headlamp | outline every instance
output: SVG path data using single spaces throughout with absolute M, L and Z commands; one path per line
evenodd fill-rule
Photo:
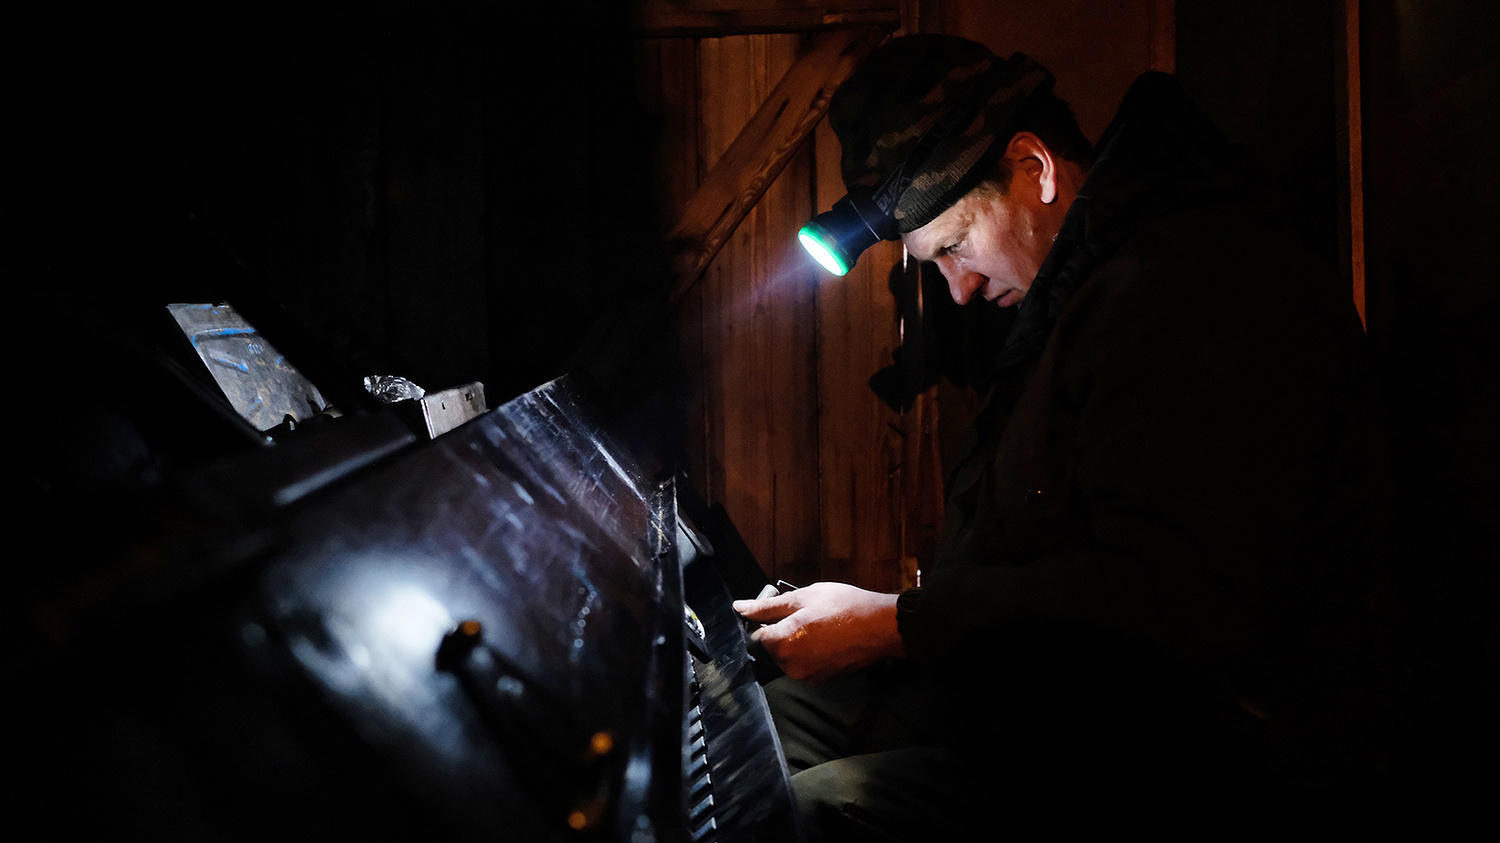
M 1018 53 L 1006 62 L 997 61 L 972 84 L 968 93 L 923 133 L 899 165 L 872 190 L 854 190 L 837 202 L 830 210 L 816 216 L 799 230 L 798 236 L 803 246 L 815 260 L 832 274 L 842 276 L 851 270 L 860 254 L 880 240 L 898 240 L 901 234 L 894 215 L 898 201 L 936 148 L 956 132 L 969 125 L 995 93 L 1000 90 L 1002 80 L 1015 74 L 1017 68 L 1026 69 L 1025 76 L 1010 83 L 1021 98 L 1026 98 L 1044 80 L 1050 85 L 1050 76 Z
M 840 200 L 828 211 L 818 215 L 799 230 L 798 236 L 805 249 L 830 273 L 841 276 L 852 269 L 859 255 L 880 240 L 897 240 L 901 236 L 894 214 L 898 201 L 933 150 L 960 125 L 966 125 L 974 116 L 983 100 L 971 94 L 971 101 L 948 111 L 921 136 L 899 165 L 881 181 L 873 191 L 852 191 Z
M 828 211 L 818 215 L 800 229 L 798 233 L 799 240 L 811 256 L 830 273 L 841 277 L 851 270 L 861 252 L 883 239 L 897 239 L 899 235 L 894 217 L 883 211 L 868 197 L 851 194 L 842 198 Z

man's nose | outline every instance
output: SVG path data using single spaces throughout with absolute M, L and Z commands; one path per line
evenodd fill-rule
M 983 287 L 986 280 L 984 276 L 979 273 L 968 270 L 960 266 L 955 262 L 950 260 L 938 260 L 938 266 L 948 283 L 951 295 L 955 302 L 961 305 L 967 304 L 976 292 Z

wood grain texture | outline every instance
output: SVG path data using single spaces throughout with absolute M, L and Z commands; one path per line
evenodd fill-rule
M 799 258 L 795 234 L 811 207 L 806 163 L 787 168 L 783 178 L 756 191 L 760 197 L 703 277 L 701 314 L 704 423 L 712 478 L 710 498 L 723 504 L 768 575 L 805 582 L 817 569 L 816 383 L 812 368 L 814 313 L 808 269 Z M 716 174 L 736 153 L 744 124 L 753 122 L 767 96 L 798 59 L 801 35 L 754 35 L 700 41 L 700 148 L 703 169 Z
M 940 422 L 937 387 L 932 387 L 917 397 L 902 419 L 905 434 L 900 487 L 901 496 L 902 534 L 898 588 L 905 589 L 919 585 L 921 567 L 930 564 L 939 545 L 945 514 L 945 477 L 940 445 Z M 916 261 L 908 261 L 904 269 L 905 281 L 915 293 L 919 316 L 911 321 L 919 322 L 923 306 L 920 271 L 937 272 L 931 265 L 922 271 Z
M 818 313 L 819 428 L 823 549 L 822 578 L 850 582 L 869 588 L 893 590 L 900 585 L 902 550 L 902 471 L 908 435 L 901 417 L 882 403 L 868 386 L 868 377 L 890 361 L 898 342 L 895 301 L 889 290 L 889 275 L 903 257 L 900 243 L 881 243 L 861 255 L 852 271 L 841 278 L 820 274 Z M 818 205 L 826 208 L 844 194 L 837 162 L 841 156 L 838 141 L 825 119 L 816 133 Z
M 1360 0 L 1342 0 L 1337 30 L 1338 42 L 1338 77 L 1335 81 L 1336 109 L 1336 124 L 1341 174 L 1339 181 L 1339 248 L 1340 268 L 1349 284 L 1353 300 L 1362 323 L 1368 325 L 1366 308 L 1365 271 L 1363 128 L 1361 81 Z
M 881 27 L 820 33 L 807 51 L 751 110 L 753 114 L 727 145 L 715 149 L 714 163 L 693 197 L 689 199 L 669 237 L 677 283 L 671 300 L 675 303 L 696 280 L 786 164 L 824 113 L 832 93 L 885 35 Z M 765 69 L 742 66 L 739 79 L 725 79 L 717 93 L 729 97 L 722 105 L 711 91 L 703 93 L 712 110 L 727 109 L 744 90 L 744 79 L 757 78 L 764 82 Z M 753 35 L 724 39 L 707 39 L 702 44 L 730 43 Z
M 887 591 L 913 584 L 917 566 L 935 543 L 942 512 L 935 401 L 927 395 L 903 416 L 883 405 L 866 384 L 871 374 L 890 363 L 899 338 L 889 274 L 901 258 L 900 244 L 883 244 L 867 253 L 851 277 L 828 278 L 796 245 L 796 228 L 843 194 L 837 141 L 821 116 L 827 97 L 883 34 L 872 29 L 860 41 L 852 32 L 689 39 L 641 38 L 648 102 L 661 112 L 663 197 L 681 196 L 690 183 L 698 184 L 671 236 L 724 237 L 722 247 L 705 241 L 701 280 L 681 286 L 677 317 L 680 344 L 693 379 L 689 476 L 707 499 L 723 505 L 768 575 L 802 583 L 833 578 Z M 686 44 L 695 44 L 696 76 L 690 86 L 683 73 Z M 744 217 L 721 235 L 713 234 L 721 212 Z M 687 114 L 694 115 L 696 132 L 683 128 Z
M 698 38 L 649 38 L 635 41 L 637 86 L 642 102 L 653 118 L 656 135 L 655 190 L 656 208 L 675 209 L 682 207 L 696 189 L 701 178 L 699 146 L 699 79 Z M 705 358 L 701 287 L 695 287 L 679 300 L 670 326 L 680 354 L 686 379 L 694 387 L 687 391 L 685 404 L 677 409 L 686 417 L 686 438 L 682 448 L 687 476 L 703 496 L 709 497 L 715 476 L 710 464 L 705 419 L 704 363 Z

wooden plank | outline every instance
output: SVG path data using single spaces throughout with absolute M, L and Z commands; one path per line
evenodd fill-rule
M 944 521 L 945 501 L 938 398 L 939 387 L 933 387 L 917 397 L 910 409 L 902 415 L 904 434 L 899 508 L 902 514 L 899 580 L 894 586 L 902 590 L 921 585 L 921 568 L 931 564 L 939 544 Z M 917 32 L 943 32 L 944 0 L 903 0 L 902 34 Z M 921 268 L 916 262 L 907 260 L 905 265 L 906 283 L 912 285 L 916 302 L 915 324 L 898 326 L 898 338 L 905 340 L 908 330 L 920 331 L 925 302 L 922 295 Z
M 818 346 L 820 495 L 824 560 L 820 578 L 850 582 L 868 588 L 891 591 L 902 585 L 902 474 L 908 438 L 902 417 L 883 404 L 868 386 L 868 377 L 890 362 L 898 342 L 895 301 L 889 291 L 889 275 L 902 257 L 899 243 L 879 243 L 859 258 L 853 270 L 841 279 L 817 271 Z M 817 189 L 820 208 L 829 206 L 845 193 L 838 166 L 840 150 L 837 138 L 824 120 L 816 130 Z
M 657 209 L 681 208 L 699 184 L 699 79 L 698 40 L 689 38 L 655 38 L 635 40 L 637 87 L 642 103 L 654 117 L 657 152 L 653 174 Z M 681 410 L 687 423 L 682 450 L 688 480 L 705 500 L 712 500 L 714 476 L 709 459 L 709 446 L 703 421 L 705 417 L 704 365 L 701 284 L 682 298 L 672 316 L 670 329 L 679 349 L 684 378 L 689 386 Z
M 701 282 L 689 291 L 698 302 L 699 333 L 702 417 L 701 427 L 705 442 L 709 501 L 723 504 L 750 549 L 769 574 L 774 573 L 767 537 L 772 533 L 762 501 L 769 497 L 758 477 L 747 479 L 741 465 L 747 432 L 734 399 L 736 348 L 745 344 L 736 326 L 740 322 L 729 309 L 738 296 L 735 288 L 736 268 L 746 261 L 742 238 L 729 241 L 706 271 Z M 720 159 L 757 105 L 756 81 L 763 81 L 753 65 L 752 37 L 734 37 L 699 41 L 697 75 L 699 80 L 697 171 L 705 174 Z
M 750 209 L 758 201 L 826 111 L 830 96 L 886 34 L 881 27 L 822 33 L 816 36 L 810 50 L 793 65 L 718 159 L 700 187 L 687 204 L 668 238 L 677 282 L 670 300 L 674 305 L 697 280 Z M 709 99 L 716 110 L 719 102 Z
M 1363 167 L 1363 133 L 1360 42 L 1360 0 L 1342 0 L 1337 29 L 1339 44 L 1337 65 L 1339 77 L 1335 80 L 1338 153 L 1341 168 L 1339 190 L 1339 249 L 1340 267 L 1349 285 L 1355 306 L 1362 323 L 1369 327 L 1366 311 Z
M 907 441 L 902 478 L 902 510 L 904 515 L 899 588 L 904 589 L 920 585 L 922 568 L 932 563 L 941 539 L 945 510 L 944 479 L 941 458 L 937 390 L 935 386 L 917 398 L 912 408 L 905 414 Z
M 1026 0 L 988 0 L 982 3 L 952 2 L 943 7 L 945 33 L 980 41 L 1002 57 L 1018 51 L 1032 57 L 1052 72 L 1056 79 L 1055 93 L 1071 105 L 1084 135 L 1096 141 L 1113 118 L 1124 93 L 1137 76 L 1150 68 L 1152 4 L 1161 5 L 1161 0 L 1049 0 L 1043 4 Z M 1164 36 L 1163 27 L 1175 18 L 1159 13 L 1155 18 L 1157 35 Z M 1169 52 L 1162 49 L 1160 58 L 1164 60 Z
M 803 31 L 880 26 L 893 29 L 900 22 L 900 0 L 644 0 L 636 5 L 636 34 L 649 37 L 668 36 L 715 37 L 742 34 Z
M 660 38 L 635 40 L 637 87 L 642 103 L 654 120 L 657 137 L 657 158 L 653 168 L 656 208 L 676 210 L 684 206 L 697 188 L 701 174 L 698 168 L 698 73 L 697 40 L 689 38 Z
M 899 36 L 923 32 L 942 33 L 942 0 L 900 0 L 901 23 L 897 35 Z
M 940 451 L 938 387 L 933 386 L 917 397 L 901 417 L 904 433 L 900 489 L 902 521 L 900 580 L 898 587 L 908 588 L 920 584 L 920 569 L 933 561 L 941 536 L 945 509 L 943 460 Z M 923 267 L 908 258 L 903 269 L 905 289 L 911 291 L 901 296 L 897 308 L 898 314 L 904 313 L 898 334 L 904 342 L 919 343 L 927 304 L 923 297 L 922 272 L 937 272 L 934 266 Z
M 1168 73 L 1175 73 L 1176 41 L 1176 0 L 1148 0 L 1148 69 Z
M 814 313 L 805 267 L 796 260 L 795 232 L 812 208 L 803 163 L 770 186 L 707 270 L 701 282 L 704 425 L 708 438 L 713 500 L 721 501 L 768 575 L 802 583 L 815 574 L 817 562 L 816 402 L 812 372 Z M 701 41 L 701 142 L 705 168 L 711 167 L 731 152 L 741 129 L 796 57 L 800 36 L 758 35 Z

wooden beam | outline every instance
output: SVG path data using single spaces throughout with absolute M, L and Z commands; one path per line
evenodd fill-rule
M 671 36 L 712 37 L 742 34 L 857 28 L 878 25 L 894 29 L 900 22 L 900 0 L 641 0 L 636 11 L 636 34 L 648 37 Z
M 669 304 L 674 307 L 685 292 L 693 286 L 733 232 L 826 113 L 831 95 L 887 34 L 884 26 L 851 30 L 836 30 L 818 34 L 809 52 L 797 61 L 753 116 L 688 201 L 668 240 L 676 283 Z
M 1148 70 L 1175 73 L 1176 39 L 1175 27 L 1176 17 L 1176 0 L 1148 0 L 1147 12 L 1148 20 Z
M 1361 69 L 1360 44 L 1360 0 L 1341 0 L 1339 34 L 1338 78 L 1334 81 L 1339 121 L 1338 127 L 1339 158 L 1343 171 L 1340 178 L 1340 203 L 1339 238 L 1341 268 L 1349 282 L 1354 303 L 1361 321 L 1368 328 L 1365 281 L 1365 249 L 1363 175 Z

